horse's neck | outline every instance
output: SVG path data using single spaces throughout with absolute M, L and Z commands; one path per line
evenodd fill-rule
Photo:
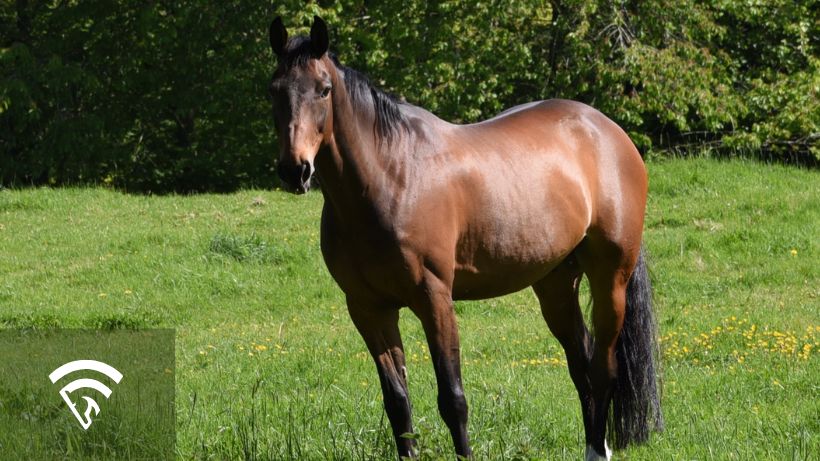
M 333 127 L 333 142 L 324 148 L 322 154 L 317 159 L 317 171 L 326 200 L 330 202 L 340 220 L 354 222 L 370 221 L 372 218 L 381 219 L 385 217 L 373 215 L 386 210 L 394 194 L 406 184 L 410 166 L 407 162 L 407 140 L 400 136 L 389 143 L 374 133 L 374 121 L 375 111 L 371 114 L 355 110 L 345 89 L 334 102 Z

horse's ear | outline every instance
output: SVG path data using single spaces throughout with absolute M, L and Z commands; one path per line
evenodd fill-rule
M 329 37 L 326 23 L 319 16 L 314 16 L 314 21 L 310 31 L 311 49 L 312 54 L 315 58 L 319 58 L 327 52 L 329 47 Z
M 282 22 L 281 16 L 277 16 L 272 22 L 269 29 L 269 36 L 270 44 L 274 53 L 280 58 L 284 55 L 288 37 L 287 36 L 287 32 Z

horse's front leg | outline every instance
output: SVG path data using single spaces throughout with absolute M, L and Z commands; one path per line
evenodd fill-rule
M 399 458 L 412 458 L 416 457 L 415 440 L 404 435 L 413 432 L 410 401 L 407 386 L 405 356 L 398 326 L 399 312 L 397 308 L 381 306 L 348 298 L 347 302 L 350 315 L 356 327 L 364 339 L 376 365 L 383 394 L 384 405 L 394 436 Z
M 410 306 L 421 321 L 425 332 L 437 380 L 438 390 L 438 404 L 440 413 L 451 433 L 457 455 L 469 458 L 471 453 L 467 429 L 468 408 L 463 389 L 461 375 L 459 338 L 450 285 L 427 272 L 425 279 L 416 298 Z

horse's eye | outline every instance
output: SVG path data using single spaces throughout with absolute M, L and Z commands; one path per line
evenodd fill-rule
M 331 86 L 327 86 L 326 88 L 325 86 L 321 93 L 321 98 L 325 98 L 329 95 L 332 88 Z

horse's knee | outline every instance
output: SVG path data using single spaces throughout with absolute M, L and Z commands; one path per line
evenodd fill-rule
M 466 458 L 472 457 L 467 430 L 467 415 L 468 411 L 466 399 L 461 385 L 456 383 L 439 388 L 438 403 L 441 416 L 451 433 L 455 447 L 457 455 Z
M 384 406 L 389 416 L 396 415 L 409 417 L 409 397 L 404 388 L 400 386 L 398 387 L 393 386 L 388 389 L 385 389 L 383 393 L 384 397 Z
M 439 410 L 446 424 L 450 427 L 465 423 L 467 419 L 468 407 L 465 394 L 460 386 L 452 385 L 439 390 L 438 399 Z
M 403 423 L 409 421 L 411 417 L 410 410 L 410 400 L 407 390 L 402 382 L 393 373 L 386 376 L 382 376 L 382 387 L 385 410 L 390 420 Z

